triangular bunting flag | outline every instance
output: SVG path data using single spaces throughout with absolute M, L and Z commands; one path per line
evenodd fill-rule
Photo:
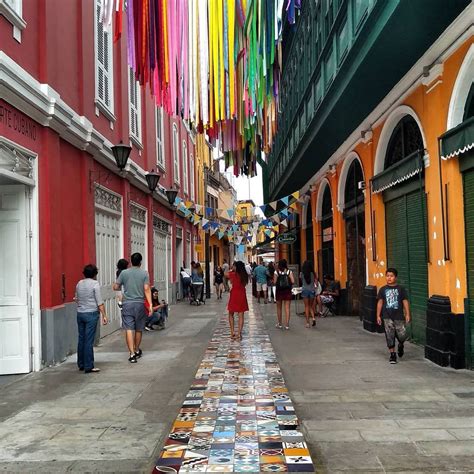
M 288 224 L 286 219 L 284 220 L 280 223 L 282 226 L 284 226 L 288 228 Z
M 210 234 L 211 236 L 215 234 L 217 231 L 217 229 L 212 227 L 211 225 Z
M 198 204 L 195 205 L 196 213 L 197 213 L 201 215 L 202 215 L 202 210 L 203 206 Z
M 280 201 L 286 206 L 288 206 L 289 202 L 289 196 L 286 196 L 280 199 Z
M 271 237 L 272 233 L 272 231 L 268 229 L 263 232 L 269 237 Z
M 227 209 L 227 214 L 231 219 L 234 215 L 234 210 L 232 209 Z
M 300 191 L 297 191 L 293 193 L 292 194 L 291 196 L 296 199 L 298 199 L 300 196 Z
M 267 205 L 264 204 L 264 205 L 259 206 L 263 213 L 265 213 L 265 212 Z
M 201 222 L 202 227 L 204 228 L 205 225 L 206 227 L 209 223 L 209 220 L 204 218 L 203 218 Z
M 272 219 L 275 223 L 279 224 L 277 223 L 280 223 L 280 219 L 281 220 L 279 215 L 275 215 L 275 217 L 274 215 Z
M 276 210 L 277 205 L 277 201 L 274 201 L 268 204 L 268 206 L 272 208 L 274 210 Z
M 219 230 L 218 235 L 219 240 L 221 240 L 224 236 L 225 233 L 221 231 L 220 232 Z

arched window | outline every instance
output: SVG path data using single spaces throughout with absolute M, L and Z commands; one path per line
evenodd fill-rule
M 177 125 L 173 123 L 173 138 L 172 145 L 173 159 L 174 181 L 178 184 L 180 183 L 180 179 L 179 158 L 179 139 Z
M 333 210 L 332 207 L 331 192 L 329 186 L 327 185 L 325 190 L 324 191 L 322 205 L 322 211 L 321 215 L 323 220 L 330 218 L 332 219 L 332 214 Z
M 415 152 L 420 151 L 424 149 L 423 140 L 418 124 L 413 117 L 407 115 L 401 119 L 392 133 L 387 149 L 384 168 L 386 169 Z
M 464 121 L 470 118 L 474 117 L 474 82 L 473 82 L 470 88 L 468 96 L 466 102 L 464 110 L 463 121 Z
M 360 164 L 358 159 L 354 159 L 351 164 L 348 171 L 345 187 L 345 209 L 350 208 L 356 206 L 364 201 L 364 197 L 363 190 L 359 188 L 359 182 L 364 181 L 363 172 Z
M 183 163 L 183 172 L 184 188 L 184 192 L 188 194 L 188 159 L 187 144 L 185 140 L 183 140 L 183 157 L 182 155 Z

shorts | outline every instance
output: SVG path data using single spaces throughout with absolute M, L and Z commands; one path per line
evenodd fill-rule
M 332 303 L 334 302 L 334 298 L 330 295 L 320 295 L 322 305 L 323 304 L 327 304 Z
M 313 290 L 311 290 L 303 289 L 301 293 L 301 297 L 304 298 L 315 298 L 316 294 L 317 293 Z
M 148 315 L 144 306 L 144 302 L 132 301 L 124 301 L 122 311 L 122 329 L 129 330 L 142 331 L 144 330 Z
M 267 291 L 267 284 L 265 283 L 258 283 L 257 281 L 257 290 L 258 292 L 263 291 Z

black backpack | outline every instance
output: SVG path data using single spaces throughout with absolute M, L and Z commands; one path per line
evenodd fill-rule
M 291 282 L 289 274 L 289 271 L 286 271 L 283 273 L 278 272 L 278 274 L 276 284 L 276 288 L 279 290 L 286 290 L 291 289 Z

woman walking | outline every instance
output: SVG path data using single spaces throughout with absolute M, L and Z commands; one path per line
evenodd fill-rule
M 100 311 L 102 318 L 102 325 L 107 324 L 108 320 L 97 280 L 98 269 L 95 265 L 89 264 L 84 267 L 83 272 L 84 278 L 77 283 L 75 297 L 77 304 L 78 342 L 77 357 L 77 362 L 79 370 L 89 373 L 94 373 L 101 371 L 94 366 L 94 358 L 93 345 L 95 338 L 96 329 Z
M 231 283 L 231 288 L 228 306 L 230 331 L 232 340 L 242 340 L 242 333 L 244 322 L 244 312 L 249 310 L 246 294 L 246 287 L 249 277 L 243 262 L 239 261 L 234 263 L 232 270 L 226 273 L 225 275 Z M 234 313 L 238 313 L 238 332 L 235 332 L 234 323 Z
M 221 266 L 218 266 L 215 271 L 214 274 L 214 284 L 216 289 L 217 299 L 222 299 L 222 294 L 224 290 L 224 271 L 223 271 Z
M 282 329 L 282 308 L 284 305 L 285 313 L 285 329 L 289 331 L 290 311 L 290 305 L 292 298 L 292 287 L 294 283 L 294 277 L 292 273 L 288 268 L 286 259 L 283 259 L 278 262 L 278 268 L 274 275 L 274 280 L 276 291 L 277 313 L 277 317 L 278 321 L 276 325 L 277 329 Z
M 192 281 L 191 285 L 194 297 L 194 300 L 198 305 L 205 300 L 203 298 L 204 291 L 203 293 L 204 285 L 204 273 L 201 266 L 199 262 L 196 262 L 191 274 L 191 281 Z
M 316 295 L 315 286 L 316 278 L 315 274 L 313 270 L 313 264 L 309 261 L 305 261 L 303 264 L 301 273 L 300 274 L 300 278 L 302 282 L 302 296 L 304 303 L 306 323 L 305 327 L 310 329 L 310 315 L 312 319 L 312 325 L 315 326 L 316 322 L 314 308 L 314 300 Z

